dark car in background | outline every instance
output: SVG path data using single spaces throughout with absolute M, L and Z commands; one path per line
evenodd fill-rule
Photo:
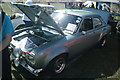
M 17 7 L 31 19 L 35 24 L 34 26 L 30 26 L 22 29 L 16 30 L 14 36 L 13 34 L 12 41 L 10 46 L 11 54 L 11 58 L 13 62 L 13 65 L 17 66 L 21 65 L 26 69 L 35 75 L 37 75 L 42 71 L 51 74 L 55 75 L 63 72 L 66 66 L 72 59 L 77 58 L 78 55 L 84 55 L 81 53 L 91 48 L 95 45 L 97 44 L 101 44 L 102 46 L 105 44 L 105 40 L 107 36 L 110 32 L 111 31 L 111 27 L 105 23 L 105 22 L 101 17 L 99 14 L 84 10 L 58 10 L 54 11 L 51 15 L 49 15 L 42 9 L 37 6 L 31 5 L 31 6 L 20 4 L 13 4 Z

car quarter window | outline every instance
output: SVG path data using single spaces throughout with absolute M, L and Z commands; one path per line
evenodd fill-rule
M 86 18 L 85 20 L 84 18 L 80 31 L 86 31 L 92 29 L 93 29 L 93 25 L 92 18 Z
M 93 27 L 96 28 L 101 26 L 102 24 L 102 23 L 100 19 L 101 18 L 93 18 Z

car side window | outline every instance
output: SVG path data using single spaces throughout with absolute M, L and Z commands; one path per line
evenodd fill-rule
M 92 18 L 88 18 L 84 19 L 84 20 L 81 27 L 81 31 L 86 31 L 92 29 L 93 29 L 93 25 Z
M 93 18 L 93 27 L 96 28 L 101 26 L 102 24 L 101 20 L 98 18 Z

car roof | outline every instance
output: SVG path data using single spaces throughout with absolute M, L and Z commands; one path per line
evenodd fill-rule
M 33 5 L 37 5 L 41 7 L 45 7 L 56 8 L 52 5 L 49 5 L 41 4 L 31 4 Z
M 82 17 L 86 17 L 95 16 L 101 16 L 99 14 L 89 11 L 84 10 L 72 9 L 65 9 L 63 10 L 57 10 L 53 12 L 57 12 L 62 13 L 73 15 L 74 15 Z
M 108 23 L 110 15 L 110 12 L 104 10 L 100 10 L 93 8 L 83 8 L 82 10 L 90 11 L 95 13 L 101 16 L 101 17 L 106 24 Z

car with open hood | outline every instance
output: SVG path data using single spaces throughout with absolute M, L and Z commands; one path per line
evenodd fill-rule
M 104 22 L 104 21 L 99 14 L 84 10 L 71 10 L 73 9 L 67 10 L 58 10 L 54 11 L 51 15 L 49 15 L 42 9 L 37 6 L 31 5 L 17 4 L 13 4 L 17 7 L 26 15 L 28 16 L 35 25 L 27 27 L 22 29 L 16 30 L 14 36 L 13 34 L 11 45 L 10 43 L 11 58 L 13 62 L 14 65 L 17 66 L 21 65 L 26 69 L 35 75 L 38 75 L 41 71 L 52 74 L 54 75 L 62 73 L 66 67 L 67 63 L 78 56 L 79 55 L 83 55 L 82 53 L 87 50 L 91 48 L 95 45 L 99 43 L 103 46 L 105 44 L 105 40 L 106 36 L 110 33 L 111 27 Z

